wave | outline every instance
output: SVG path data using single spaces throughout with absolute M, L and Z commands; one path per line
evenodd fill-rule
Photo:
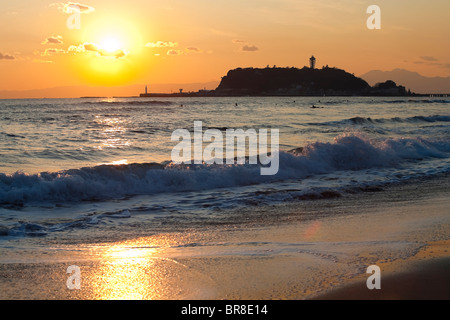
M 421 122 L 425 123 L 446 122 L 450 122 L 450 115 L 432 115 L 430 116 L 415 116 L 403 118 L 398 117 L 373 119 L 369 117 L 354 117 L 337 121 L 333 121 L 318 123 L 306 123 L 309 125 L 322 125 L 326 126 L 347 125 L 359 125 L 370 124 L 372 125 L 377 124 L 400 123 L 412 123 L 412 124 Z
M 450 100 L 444 99 L 431 99 L 419 98 L 415 99 L 411 98 L 403 98 L 382 100 L 373 96 L 371 100 L 368 96 L 364 103 L 371 104 L 417 104 L 445 104 L 450 103 Z M 362 102 L 360 101 L 349 98 L 347 99 L 329 100 L 325 100 L 321 99 L 317 102 L 324 105 L 331 105 L 354 104 L 358 104 Z
M 404 123 L 427 122 L 446 122 L 450 121 L 450 116 L 413 116 L 415 117 L 400 118 L 398 117 L 386 119 L 380 118 L 382 119 L 373 119 L 369 117 L 368 118 L 360 117 L 354 117 L 343 121 L 345 122 L 350 122 L 353 124 L 373 124 L 380 123 L 378 124 L 393 123 Z
M 0 135 L 3 135 L 9 138 L 19 138 L 23 139 L 26 137 L 22 135 L 13 134 L 4 132 L 0 132 Z
M 213 189 L 244 186 L 305 178 L 320 174 L 337 173 L 343 170 L 360 170 L 374 168 L 393 168 L 405 162 L 418 161 L 435 158 L 446 159 L 450 154 L 450 143 L 446 140 L 428 140 L 421 138 L 386 138 L 370 139 L 359 133 L 347 133 L 335 138 L 333 143 L 317 142 L 311 143 L 294 151 L 280 151 L 279 156 L 279 172 L 272 176 L 261 176 L 259 165 L 248 164 L 240 165 L 225 165 L 209 164 L 190 165 L 186 164 L 176 165 L 172 162 L 160 163 L 148 163 L 116 165 L 103 165 L 53 172 L 44 172 L 37 174 L 28 174 L 21 172 L 10 174 L 0 174 L 0 206 L 22 206 L 43 203 L 57 204 L 62 202 L 99 201 L 128 197 L 136 195 L 209 190 Z
M 450 103 L 450 100 L 440 99 L 408 99 L 406 100 L 388 100 L 381 102 L 384 103 Z M 378 101 L 377 103 L 379 103 Z

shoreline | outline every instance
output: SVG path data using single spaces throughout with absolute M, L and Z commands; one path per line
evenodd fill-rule
M 450 300 L 450 266 L 450 254 L 447 249 L 450 248 L 450 240 L 433 242 L 429 243 L 426 248 L 415 256 L 403 261 L 381 265 L 381 269 L 386 275 L 381 277 L 381 289 L 376 289 L 368 290 L 366 284 L 366 278 L 356 280 L 351 283 L 335 289 L 327 293 L 317 296 L 312 300 Z
M 446 240 L 426 241 L 424 246 L 415 254 L 405 259 L 397 259 L 393 261 L 378 261 L 377 264 L 381 270 L 381 289 L 374 289 L 370 290 L 367 288 L 366 281 L 370 274 L 361 274 L 348 282 L 324 293 L 312 297 L 312 300 L 450 300 L 450 264 L 450 240 L 447 232 Z M 442 196 L 449 195 L 448 188 L 448 177 L 443 177 L 436 180 L 433 179 L 419 183 L 416 189 L 423 187 L 428 187 L 431 183 L 431 188 L 424 190 L 424 194 L 428 194 L 435 198 L 439 199 L 440 195 L 436 192 L 433 196 L 434 191 L 437 189 L 442 192 Z M 385 190 L 388 192 L 397 190 L 397 185 Z M 442 189 L 438 188 L 439 181 L 442 181 Z M 412 186 L 405 185 L 400 187 L 408 189 Z
M 448 292 L 439 287 L 450 288 L 449 276 L 443 270 L 449 267 L 450 250 L 448 209 L 449 205 L 449 176 L 435 179 L 390 187 L 378 192 L 369 192 L 331 199 L 303 201 L 263 207 L 250 207 L 234 214 L 241 219 L 234 222 L 207 224 L 173 228 L 172 232 L 149 232 L 132 239 L 101 243 L 78 243 L 59 245 L 58 239 L 49 240 L 48 248 L 35 251 L 32 247 L 23 251 L 17 260 L 7 258 L 8 250 L 2 249 L 6 263 L 0 261 L 0 299 L 7 300 L 37 299 L 42 300 L 150 299 L 157 300 L 275 300 L 448 299 Z M 374 263 L 381 268 L 381 290 L 368 290 L 366 268 Z M 72 264 L 81 268 L 82 290 L 69 290 L 66 285 L 68 277 L 66 270 Z

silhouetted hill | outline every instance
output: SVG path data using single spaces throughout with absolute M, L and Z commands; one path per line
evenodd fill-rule
M 372 87 L 364 80 L 353 75 L 341 69 L 325 67 L 321 69 L 313 69 L 305 67 L 301 69 L 295 68 L 268 68 L 239 68 L 228 71 L 227 75 L 223 77 L 219 85 L 215 91 L 216 94 L 229 95 L 404 95 L 406 92 L 403 87 L 397 87 L 395 83 L 390 83 L 383 85 Z
M 412 91 L 418 93 L 426 94 L 433 93 L 450 93 L 450 77 L 425 77 L 416 72 L 413 72 L 402 69 L 395 69 L 391 71 L 382 71 L 376 70 L 370 71 L 360 76 L 362 78 L 367 81 L 370 85 L 374 85 L 379 82 L 389 79 L 401 84 Z

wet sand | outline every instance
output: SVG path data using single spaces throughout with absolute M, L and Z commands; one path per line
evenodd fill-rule
M 170 300 L 257 300 L 350 299 L 449 299 L 450 278 L 448 272 L 450 264 L 450 203 L 448 177 L 406 185 L 392 187 L 379 192 L 371 192 L 318 201 L 304 201 L 276 206 L 251 208 L 235 213 L 247 219 L 231 223 L 194 226 L 184 230 L 149 235 L 120 242 L 92 243 L 56 246 L 57 240 L 53 239 L 47 250 L 24 250 L 20 253 L 3 250 L 0 260 L 0 299 L 7 300 L 36 299 L 143 299 Z M 369 290 L 366 285 L 367 267 L 375 264 L 381 268 L 381 289 Z M 71 265 L 78 265 L 81 271 L 81 288 L 73 291 L 67 287 L 67 268 Z
M 425 261 L 415 264 L 414 270 L 392 272 L 385 276 L 381 277 L 381 289 L 376 289 L 368 290 L 364 279 L 338 289 L 326 294 L 316 297 L 315 300 L 450 300 L 450 258 L 442 258 L 440 259 L 428 259 L 431 261 Z

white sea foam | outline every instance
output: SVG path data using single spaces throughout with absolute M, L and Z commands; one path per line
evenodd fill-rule
M 5 205 L 23 205 L 39 203 L 53 203 L 103 200 L 126 197 L 135 195 L 208 190 L 277 182 L 308 177 L 323 174 L 338 174 L 342 171 L 349 170 L 355 171 L 373 168 L 394 168 L 408 162 L 420 164 L 423 159 L 447 159 L 450 154 L 450 145 L 448 141 L 417 138 L 369 138 L 357 133 L 346 133 L 335 138 L 335 142 L 313 142 L 293 152 L 280 151 L 280 170 L 275 176 L 260 176 L 259 165 L 246 164 L 242 165 L 211 165 L 201 164 L 197 165 L 153 164 L 104 165 L 54 172 L 45 172 L 38 174 L 27 174 L 19 172 L 9 175 L 0 173 L 0 204 Z M 430 168 L 422 168 L 424 175 Z M 449 169 L 444 167 L 444 171 Z

